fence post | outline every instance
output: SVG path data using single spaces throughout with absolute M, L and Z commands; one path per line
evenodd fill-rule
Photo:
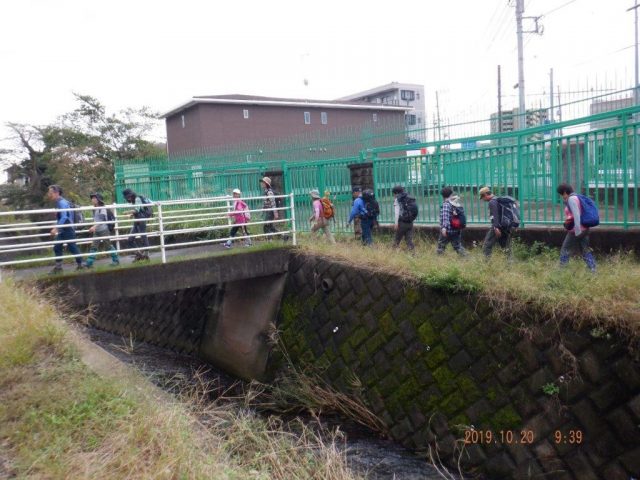
M 517 137 L 516 164 L 517 171 L 516 174 L 518 191 L 517 200 L 522 213 L 526 213 L 525 212 L 523 201 L 524 196 L 523 189 L 523 148 L 522 144 L 523 136 L 519 133 Z M 524 215 L 521 215 L 521 220 L 520 227 L 523 228 L 525 227 Z
M 157 203 L 158 209 L 159 228 L 161 248 L 162 263 L 165 264 L 166 262 L 166 252 L 165 248 L 164 229 L 163 222 L 162 203 Z
M 628 214 L 629 200 L 628 183 L 629 185 L 628 176 L 628 139 L 629 139 L 627 127 L 627 115 L 622 115 L 622 127 L 623 131 L 622 140 L 623 141 L 622 148 L 622 171 L 621 180 L 623 183 L 623 228 L 628 230 Z M 617 214 L 616 217 L 614 221 L 617 220 Z
M 295 214 L 295 210 L 294 195 L 292 191 L 289 195 L 290 202 L 291 216 L 292 241 L 293 245 L 296 246 L 297 244 L 296 225 Z
M 116 203 L 111 204 L 113 208 L 112 208 L 114 215 L 114 231 L 116 238 L 116 250 L 119 254 L 121 249 L 120 245 L 119 232 L 118 213 L 118 209 L 116 208 L 115 207 Z
M 229 226 L 231 226 L 233 222 L 232 223 L 232 218 L 230 215 L 230 214 L 232 210 L 231 202 L 228 198 L 226 201 L 227 211 L 227 221 Z

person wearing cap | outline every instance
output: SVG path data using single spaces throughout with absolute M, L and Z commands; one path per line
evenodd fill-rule
M 117 266 L 120 264 L 118 254 L 116 249 L 113 245 L 109 238 L 110 234 L 110 230 L 108 222 L 109 218 L 108 210 L 105 206 L 101 193 L 91 193 L 90 198 L 91 202 L 94 207 L 93 213 L 93 217 L 95 224 L 87 230 L 93 235 L 93 241 L 89 251 L 91 255 L 87 259 L 85 263 L 85 268 L 92 268 L 96 258 L 96 254 L 104 247 L 110 252 L 111 258 L 111 266 Z
M 497 199 L 489 187 L 485 186 L 479 190 L 479 196 L 481 200 L 488 202 L 490 221 L 490 227 L 485 237 L 483 247 L 483 252 L 486 258 L 489 258 L 496 243 L 511 257 L 511 251 L 510 247 L 511 241 L 511 231 L 507 229 L 503 229 L 500 224 L 500 206 Z
M 145 208 L 143 198 L 127 187 L 122 193 L 127 202 L 132 204 L 136 207 L 127 213 L 133 218 L 139 220 L 134 222 L 127 241 L 129 249 L 140 248 L 136 237 L 140 235 L 142 242 L 142 247 L 149 248 L 149 241 L 146 233 L 147 227 L 147 223 L 146 219 L 150 217 L 145 212 Z M 149 260 L 148 248 L 144 250 L 138 250 L 135 254 L 134 262 Z
M 452 228 L 451 220 L 454 213 L 454 207 L 461 207 L 459 195 L 453 195 L 453 190 L 449 187 L 444 187 L 441 191 L 443 201 L 440 212 L 440 232 L 437 244 L 437 254 L 443 254 L 446 248 L 447 243 L 451 243 L 452 246 L 457 253 L 462 256 L 466 256 L 466 251 L 462 245 L 462 230 Z
M 69 252 L 73 255 L 77 255 L 75 259 L 77 265 L 76 270 L 82 270 L 83 266 L 78 247 L 75 242 L 76 236 L 74 227 L 68 225 L 74 223 L 74 213 L 68 210 L 71 208 L 71 203 L 63 197 L 63 191 L 61 187 L 57 185 L 52 185 L 48 187 L 47 196 L 49 200 L 55 202 L 57 211 L 56 216 L 56 225 L 50 232 L 56 241 L 65 241 Z M 54 268 L 48 273 L 52 274 L 58 274 L 63 272 L 63 261 L 60 257 L 62 256 L 65 243 L 58 243 L 53 246 L 54 254 L 56 257 Z
M 242 230 L 245 237 L 245 246 L 248 247 L 252 245 L 252 241 L 249 237 L 250 234 L 246 225 L 250 217 L 249 207 L 245 202 L 241 200 L 242 192 L 237 188 L 232 191 L 234 200 L 233 207 L 233 211 L 228 214 L 234 219 L 234 226 L 231 228 L 229 236 L 232 237 L 224 243 L 224 248 L 232 248 L 232 238 L 235 237 L 239 230 Z
M 308 220 L 313 223 L 311 230 L 312 235 L 319 230 L 322 230 L 331 244 L 336 244 L 335 240 L 330 228 L 328 219 L 324 215 L 323 206 L 320 198 L 319 190 L 315 189 L 310 191 L 310 195 L 312 200 L 313 215 Z
M 274 234 L 278 232 L 273 222 L 279 218 L 279 211 L 276 210 L 277 204 L 274 193 L 271 186 L 271 178 L 264 176 L 260 182 L 264 191 L 263 194 L 266 197 L 263 203 L 264 221 L 269 223 L 263 223 L 263 232 L 266 234 Z
M 352 198 L 353 198 L 351 214 L 349 218 L 348 225 L 352 220 L 354 224 L 354 235 L 356 239 L 362 241 L 362 232 L 361 219 L 360 215 L 366 212 L 364 201 L 362 198 L 362 190 L 360 186 L 355 186 L 352 190 Z M 356 209 L 356 202 L 360 203 Z M 356 213 L 353 213 L 355 209 Z

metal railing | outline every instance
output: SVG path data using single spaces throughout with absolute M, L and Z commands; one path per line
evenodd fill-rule
M 167 250 L 239 240 L 264 239 L 290 236 L 293 244 L 297 244 L 294 194 L 270 196 L 274 199 L 281 199 L 282 205 L 264 209 L 265 196 L 250 196 L 238 198 L 248 205 L 249 209 L 242 211 L 249 214 L 246 223 L 234 224 L 232 218 L 235 198 L 226 196 L 152 202 L 149 206 L 153 208 L 154 214 L 148 218 L 134 218 L 129 214 L 138 206 L 129 203 L 100 206 L 113 212 L 114 221 L 98 221 L 88 220 L 96 207 L 78 207 L 63 210 L 68 212 L 82 212 L 85 217 L 83 222 L 65 224 L 64 228 L 74 228 L 75 239 L 55 239 L 52 231 L 56 226 L 56 214 L 62 211 L 57 209 L 45 209 L 14 211 L 0 211 L 0 267 L 41 262 L 110 255 L 110 251 L 93 251 L 57 256 L 52 256 L 50 247 L 73 243 L 78 246 L 89 245 L 96 240 L 103 240 L 114 246 L 117 255 L 154 251 L 160 251 L 162 263 L 167 263 Z M 94 236 L 89 228 L 105 224 L 111 227 L 108 235 Z M 241 231 L 239 235 L 232 237 L 226 233 L 234 225 L 247 227 L 248 235 Z M 124 242 L 131 243 L 144 237 L 150 241 L 148 246 L 138 245 L 123 247 Z M 146 223 L 146 232 L 131 234 L 134 223 Z M 265 219 L 264 214 L 268 211 L 278 212 L 278 219 Z M 263 227 L 269 224 L 285 226 L 272 232 Z M 262 233 L 250 233 L 249 228 L 263 226 Z M 71 217 L 77 220 L 75 213 Z

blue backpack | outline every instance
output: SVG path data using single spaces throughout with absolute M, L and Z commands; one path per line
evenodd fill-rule
M 580 194 L 575 195 L 579 198 L 581 209 L 581 225 L 587 227 L 594 227 L 600 224 L 598 208 L 594 201 L 590 198 Z

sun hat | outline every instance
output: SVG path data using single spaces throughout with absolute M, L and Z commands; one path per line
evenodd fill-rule
M 320 199 L 319 189 L 314 189 L 310 191 L 310 193 L 311 197 L 315 199 Z
M 266 177 L 264 177 L 260 180 L 265 183 L 269 186 L 271 186 L 271 180 L 270 178 L 265 176 Z

